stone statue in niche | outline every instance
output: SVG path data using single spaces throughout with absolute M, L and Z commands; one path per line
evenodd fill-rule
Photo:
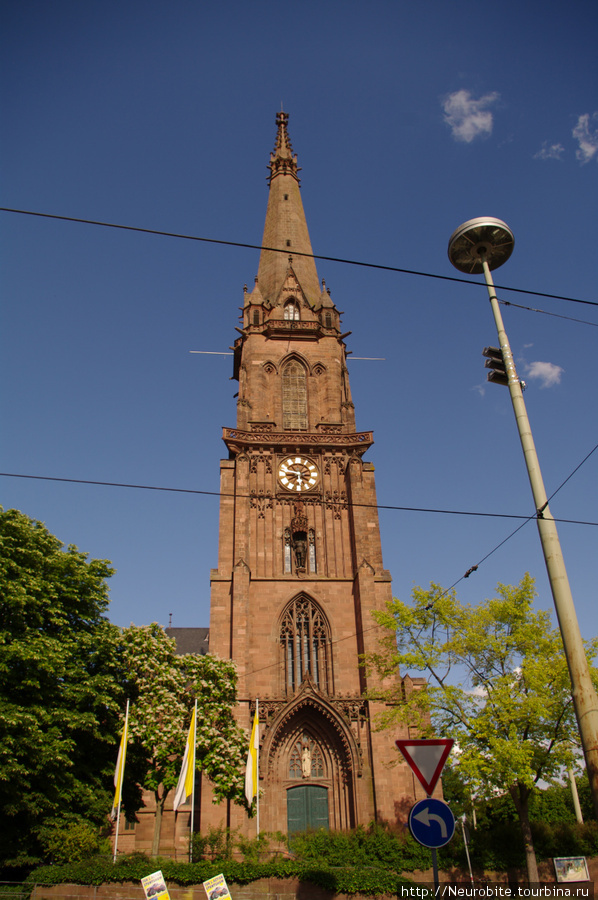
M 307 546 L 307 541 L 301 537 L 303 535 L 297 535 L 294 540 L 294 544 L 296 567 L 298 569 L 305 569 L 306 564 Z
M 311 775 L 312 764 L 311 755 L 311 751 L 308 743 L 304 742 L 302 747 L 301 760 L 301 765 L 303 778 L 309 778 Z

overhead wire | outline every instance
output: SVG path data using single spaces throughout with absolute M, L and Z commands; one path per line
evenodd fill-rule
M 0 211 L 111 228 L 187 240 L 288 254 L 288 249 L 275 248 L 243 242 L 230 241 L 107 222 L 4 207 L 0 207 Z M 539 514 L 524 516 L 506 514 L 374 504 L 351 504 L 354 507 L 374 507 L 385 510 L 502 518 L 522 518 L 522 523 L 440 595 L 445 596 L 463 580 L 472 574 L 493 554 Z M 294 250 L 292 255 L 357 266 L 484 287 L 485 283 L 477 282 L 462 278 L 351 259 L 302 252 Z M 11 473 L 0 473 L 4 477 L 26 478 L 42 480 L 194 494 L 210 496 L 232 496 L 225 493 L 191 489 L 74 479 Z M 560 295 L 495 284 L 496 289 L 593 306 L 598 306 L 598 302 Z M 510 301 L 500 300 L 501 304 L 593 326 L 598 324 L 548 311 L 517 304 Z M 552 494 L 548 500 L 552 499 L 598 448 L 597 444 Z M 555 522 L 597 526 L 598 522 L 592 522 L 555 518 Z M 333 642 L 338 643 L 378 627 L 374 626 Z M 271 667 L 267 666 L 262 669 L 256 670 L 253 674 Z
M 271 247 L 244 242 L 232 241 L 146 228 L 96 220 L 4 207 L 0 207 L 0 211 L 18 214 L 98 226 L 147 234 L 248 249 L 262 250 L 296 256 L 305 257 L 326 261 L 393 272 L 482 287 L 486 287 L 485 283 L 457 277 L 413 270 L 405 268 L 345 258 L 335 257 L 298 251 Z M 598 301 L 592 301 L 566 296 L 495 284 L 497 290 L 514 292 L 598 307 Z
M 37 475 L 21 473 L 0 472 L 0 476 L 5 477 L 78 484 L 168 492 L 210 496 L 222 498 L 251 499 L 251 495 L 207 490 L 127 483 Z M 516 514 L 430 508 L 411 507 L 385 504 L 377 504 L 354 503 L 349 500 L 323 500 L 333 506 L 345 505 L 349 508 L 367 508 L 381 510 L 479 517 L 521 519 L 528 521 L 530 516 Z M 558 518 L 553 521 L 568 524 L 598 526 L 598 522 Z
M 481 565 L 531 521 L 537 518 L 536 514 L 524 518 L 526 519 L 521 524 L 487 553 L 474 565 L 461 576 L 451 585 L 445 589 L 426 607 L 426 610 L 433 609 L 436 602 L 446 596 L 457 587 L 459 583 L 478 570 L 479 566 Z M 381 626 L 373 625 L 368 628 L 364 628 L 331 642 L 332 646 L 344 641 L 361 636 Z M 246 673 L 248 675 L 254 675 L 271 668 L 276 667 L 281 664 L 277 662 L 269 664 L 265 666 Z M 563 483 L 562 487 L 598 447 L 596 446 Z M 559 488 L 554 493 L 561 489 Z
M 485 516 L 508 518 L 524 518 L 520 525 L 485 555 L 450 586 L 443 591 L 426 609 L 432 609 L 437 600 L 447 595 L 462 581 L 470 576 L 491 556 L 533 519 L 537 517 L 537 513 L 530 516 L 521 516 L 510 514 L 480 513 L 470 513 L 462 511 L 454 511 L 372 504 L 360 504 L 348 503 L 352 508 L 363 507 L 403 511 L 434 512 L 446 514 Z M 235 495 L 222 492 L 130 484 L 44 476 L 0 472 L 0 476 L 103 486 L 121 487 L 222 497 Z M 552 494 L 550 500 L 573 477 L 598 448 L 597 444 L 574 469 Z M 378 628 L 378 625 L 373 625 L 369 628 L 365 628 L 330 642 L 334 645 L 363 635 Z M 278 666 L 279 662 L 266 665 L 245 674 L 254 675 Z M 553 519 L 557 522 L 592 525 L 598 525 L 598 522 L 581 522 L 563 519 Z M 238 498 L 250 496 L 236 494 Z
M 536 519 L 540 516 L 542 511 L 536 511 L 536 513 L 529 516 L 513 531 L 469 569 L 463 575 L 441 594 L 439 599 L 444 596 L 452 590 L 463 580 L 469 577 L 491 556 L 532 520 Z M 592 449 L 552 493 L 546 502 L 544 508 L 585 463 L 598 448 L 598 443 Z M 557 522 L 562 520 L 554 518 L 553 521 Z
M 597 444 L 576 467 L 553 492 L 548 498 L 547 503 L 551 501 L 553 498 L 587 461 L 598 448 Z
M 531 307 L 499 299 L 498 302 L 502 305 L 516 308 L 558 318 L 577 323 L 591 326 L 598 327 L 598 322 L 591 322 L 586 320 L 582 320 L 574 317 L 567 316 L 549 311 Z

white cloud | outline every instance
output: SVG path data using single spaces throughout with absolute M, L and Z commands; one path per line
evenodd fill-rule
M 564 369 L 557 365 L 547 362 L 536 361 L 526 365 L 526 374 L 528 378 L 540 380 L 540 388 L 546 388 L 551 387 L 560 383 Z
M 573 137 L 578 141 L 579 147 L 576 153 L 576 157 L 583 165 L 595 157 L 598 159 L 598 112 L 595 112 L 590 118 L 589 114 L 580 115 L 577 124 L 572 132 Z M 592 131 L 590 123 L 592 123 Z
M 549 145 L 546 140 L 542 145 L 541 149 L 532 157 L 535 159 L 555 159 L 560 160 L 565 149 L 561 143 Z
M 486 137 L 491 134 L 493 126 L 493 116 L 489 109 L 499 98 L 499 94 L 495 92 L 487 94 L 476 100 L 472 98 L 471 93 L 463 89 L 446 96 L 443 101 L 444 120 L 450 127 L 455 140 L 468 143 L 479 137 Z

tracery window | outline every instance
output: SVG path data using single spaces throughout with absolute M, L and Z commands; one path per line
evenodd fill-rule
M 289 778 L 294 779 L 323 778 L 325 774 L 324 769 L 324 761 L 320 748 L 310 736 L 305 733 L 293 745 L 289 759 Z
M 307 392 L 306 373 L 304 368 L 297 360 L 293 360 L 285 366 L 282 375 L 283 425 L 284 430 L 307 430 Z
M 285 303 L 284 310 L 284 319 L 287 320 L 297 321 L 300 320 L 300 312 L 298 304 L 295 300 L 290 300 Z
M 280 639 L 284 664 L 286 691 L 297 691 L 308 672 L 316 685 L 324 692 L 328 691 L 330 655 L 330 633 L 328 624 L 322 612 L 316 603 L 306 596 L 299 596 L 290 603 L 286 610 L 281 624 Z

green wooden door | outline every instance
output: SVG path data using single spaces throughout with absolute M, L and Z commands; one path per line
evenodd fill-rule
M 328 793 L 326 788 L 318 785 L 301 785 L 287 790 L 287 817 L 289 834 L 310 829 L 329 829 L 328 802 Z

